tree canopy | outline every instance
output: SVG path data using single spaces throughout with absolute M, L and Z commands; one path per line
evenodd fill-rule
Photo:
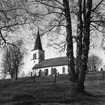
M 94 54 L 93 54 L 89 56 L 88 63 L 88 67 L 91 71 L 95 71 L 95 69 L 99 69 L 99 67 L 101 67 L 103 63 L 102 59 L 98 56 Z
M 15 78 L 17 80 L 19 72 L 20 72 L 20 70 L 22 67 L 24 63 L 23 60 L 25 52 L 22 48 L 23 46 L 23 41 L 21 40 L 19 40 L 12 45 L 6 46 L 3 54 L 2 63 L 2 71 L 4 74 L 5 75 L 9 73 L 11 76 L 11 78 Z

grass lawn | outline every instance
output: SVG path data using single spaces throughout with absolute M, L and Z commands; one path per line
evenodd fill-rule
M 59 76 L 57 77 L 57 81 L 55 85 L 53 85 L 53 83 L 54 77 L 42 77 L 42 79 L 38 78 L 36 78 L 36 82 L 33 81 L 33 77 L 28 77 L 20 78 L 16 81 L 13 81 L 9 79 L 7 80 L 0 80 L 0 105 L 105 105 L 105 83 L 103 80 L 102 76 L 102 72 L 98 73 L 91 73 L 86 76 L 85 84 L 86 90 L 87 91 L 94 95 L 96 97 L 84 96 L 80 94 L 75 97 L 71 97 L 70 91 L 70 84 L 68 80 L 66 75 Z

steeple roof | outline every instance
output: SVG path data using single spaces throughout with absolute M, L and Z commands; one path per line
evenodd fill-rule
M 33 50 L 43 50 L 42 47 L 41 40 L 39 32 L 39 28 L 38 31 L 35 43 Z

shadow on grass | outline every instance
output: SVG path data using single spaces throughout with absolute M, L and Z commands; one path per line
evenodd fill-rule
M 62 103 L 66 104 L 70 104 L 77 105 L 77 104 L 75 103 L 80 103 L 78 105 L 79 105 L 86 103 L 85 105 L 97 105 L 103 100 L 105 99 L 105 95 L 91 95 L 93 96 L 88 95 L 78 94 L 74 97 L 67 97 L 67 99 L 63 99 L 59 100 L 58 98 L 58 100 L 56 99 L 52 100 L 54 99 L 45 99 L 47 98 L 43 99 L 39 99 L 37 100 L 33 95 L 21 94 L 18 94 L 14 95 L 11 99 L 5 100 L 0 100 L 0 104 L 8 103 L 12 103 L 14 105 L 35 105 L 33 104 L 37 105 L 41 105 L 41 103 L 45 103 L 43 104 L 50 103 L 55 103 L 64 104 Z M 98 104 L 96 104 L 94 103 L 98 103 Z
M 15 95 L 13 96 L 11 101 L 24 101 L 29 100 L 33 100 L 36 99 L 32 96 L 34 95 L 30 95 L 22 94 L 20 95 Z
M 66 104 L 72 103 L 73 105 L 75 105 L 75 103 L 80 103 L 78 105 L 84 105 L 85 102 L 85 105 L 103 105 L 102 102 L 105 104 L 105 101 L 104 100 L 105 100 L 105 95 L 84 96 L 84 95 L 80 95 L 75 97 L 75 98 L 70 98 L 62 101 L 60 101 L 60 103 L 66 103 Z M 101 104 L 100 104 L 101 103 Z M 77 105 L 77 104 L 76 105 Z
M 66 79 L 67 77 L 62 76 L 57 78 L 57 82 L 54 86 L 52 83 L 53 79 L 53 77 L 47 77 L 43 78 L 42 82 L 39 81 L 41 80 L 37 78 L 37 82 L 35 82 L 34 84 L 33 79 L 29 78 L 22 78 L 15 82 L 14 82 L 10 80 L 3 82 L 5 81 L 1 81 L 0 90 L 1 90 L 0 97 L 0 105 L 8 105 L 8 103 L 12 103 L 9 105 L 50 105 L 48 104 L 46 103 L 52 103 L 51 105 L 59 105 L 63 104 L 78 105 L 104 105 L 105 103 L 103 104 L 99 104 L 101 102 L 105 102 L 104 99 L 105 99 L 105 95 L 101 95 L 105 93 L 102 93 L 103 91 L 100 93 L 100 89 L 98 93 L 97 90 L 95 90 L 95 87 L 91 86 L 91 82 L 89 81 L 87 81 L 87 87 L 89 87 L 85 90 L 87 90 L 91 89 L 91 93 L 93 93 L 93 94 L 91 94 L 87 92 L 84 93 L 86 94 L 76 94 L 76 95 L 72 97 L 70 94 L 70 88 L 71 88 L 68 80 Z M 99 95 L 92 95 L 95 93 L 96 94 L 101 94 Z M 52 104 L 54 103 L 60 103 L 58 104 Z M 94 104 L 94 103 L 98 103 L 98 104 Z
M 104 98 L 105 100 L 105 95 L 94 95 L 95 98 Z

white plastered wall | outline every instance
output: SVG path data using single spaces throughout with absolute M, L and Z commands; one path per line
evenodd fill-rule
M 57 69 L 57 73 L 62 74 L 68 74 L 68 69 L 67 65 L 63 65 L 65 66 L 59 66 L 49 67 L 36 69 L 33 70 L 33 76 L 36 72 L 36 75 L 39 75 L 39 71 L 40 69 L 43 73 L 45 69 L 48 69 L 48 75 L 51 75 L 51 70 L 52 68 L 56 68 Z M 63 69 L 62 71 L 63 67 L 65 67 L 65 73 L 63 73 Z

